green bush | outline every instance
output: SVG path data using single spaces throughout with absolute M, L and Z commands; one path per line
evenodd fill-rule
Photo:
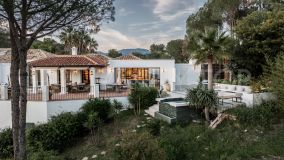
M 3 158 L 9 158 L 13 156 L 13 144 L 12 129 L 5 129 L 0 132 L 0 159 Z
M 164 150 L 160 148 L 158 141 L 152 137 L 152 136 L 145 132 L 144 132 L 140 134 L 136 134 L 130 133 L 123 136 L 123 140 L 120 145 L 120 147 L 117 147 L 115 151 L 115 156 L 117 160 L 164 160 L 166 159 Z
M 87 116 L 92 113 L 97 113 L 99 118 L 104 122 L 113 117 L 110 116 L 114 114 L 110 113 L 112 112 L 112 104 L 110 100 L 106 99 L 102 99 L 96 98 L 90 100 L 84 104 L 83 105 L 81 109 L 82 113 L 86 115 Z
M 153 105 L 156 104 L 156 99 L 158 96 L 158 90 L 156 88 L 150 87 L 145 87 L 138 84 L 135 84 L 132 89 L 130 94 L 128 95 L 128 99 L 130 103 L 133 106 L 137 106 L 140 102 L 141 109 L 144 109 Z
M 274 102 L 266 102 L 261 105 L 257 106 L 252 107 L 254 108 L 240 107 L 236 108 L 226 111 L 237 116 L 237 121 L 238 119 L 239 123 L 245 126 L 259 126 L 263 127 L 268 128 L 270 127 L 273 121 L 278 119 L 283 115 L 283 111 L 281 107 Z
M 237 74 L 238 85 L 242 85 L 249 86 L 250 84 L 250 78 L 247 76 L 243 74 L 239 74 L 238 76 Z
M 85 129 L 83 126 L 84 122 L 85 124 L 85 119 L 83 119 L 81 114 L 63 113 L 59 115 L 51 118 L 51 119 L 48 123 L 39 125 L 29 130 L 28 134 L 27 135 L 27 140 L 28 144 L 32 149 L 33 151 L 37 151 L 40 149 L 47 150 L 45 151 L 53 150 L 61 152 L 62 151 L 68 146 L 72 144 L 76 138 L 85 133 Z
M 161 127 L 161 121 L 157 120 L 153 120 L 155 121 L 151 121 L 148 125 L 147 127 L 148 129 L 150 134 L 154 136 L 159 136 L 160 135 Z
M 275 62 L 271 62 L 270 61 L 269 66 L 265 67 L 265 71 L 264 78 L 266 86 L 272 90 L 272 92 L 274 92 L 277 97 L 278 104 L 279 103 L 283 108 L 284 109 L 284 71 L 284 52 L 282 52 L 280 56 L 275 59 Z

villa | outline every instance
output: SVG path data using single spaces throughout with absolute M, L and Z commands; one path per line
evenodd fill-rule
M 105 98 L 116 99 L 120 101 L 126 106 L 128 106 L 127 96 L 130 91 L 132 84 L 137 83 L 147 86 L 155 87 L 159 90 L 163 89 L 169 92 L 186 88 L 192 84 L 197 84 L 201 71 L 201 66 L 195 65 L 192 61 L 187 64 L 176 64 L 174 59 L 150 59 L 152 60 L 141 59 L 133 55 L 124 55 L 116 58 L 112 58 L 99 54 L 95 54 L 77 55 L 77 49 L 73 46 L 71 55 L 57 55 L 36 49 L 30 49 L 28 52 L 28 63 L 29 67 L 28 71 L 29 75 L 28 80 L 28 98 L 27 123 L 35 123 L 46 122 L 50 117 L 63 112 L 71 111 L 75 112 L 79 110 L 82 104 L 86 102 L 89 98 Z M 10 71 L 11 53 L 10 49 L 0 49 L 0 107 L 0 128 L 11 125 L 11 114 L 6 114 L 11 112 L 10 97 Z M 165 89 L 165 84 L 170 87 Z

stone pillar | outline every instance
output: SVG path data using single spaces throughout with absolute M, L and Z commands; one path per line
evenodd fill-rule
M 33 93 L 36 94 L 37 93 L 38 81 L 38 77 L 36 73 L 36 69 L 34 67 L 32 70 L 32 79 Z
M 95 96 L 96 86 L 96 81 L 95 77 L 96 69 L 93 67 L 91 67 L 90 70 L 90 95 L 91 95 Z
M 49 86 L 42 86 L 42 101 L 49 101 L 49 93 L 50 95 L 49 90 Z
M 4 84 L 2 85 L 1 86 L 1 94 L 0 92 L 1 96 L 1 100 L 8 100 L 9 99 L 8 94 L 8 85 Z
M 66 92 L 66 77 L 65 73 L 66 75 L 65 68 L 60 68 L 60 72 L 61 86 L 61 94 L 66 94 L 67 90 Z

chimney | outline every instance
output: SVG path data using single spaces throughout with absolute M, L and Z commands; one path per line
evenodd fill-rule
M 77 55 L 78 51 L 77 47 L 73 46 L 71 50 L 72 50 L 72 55 Z

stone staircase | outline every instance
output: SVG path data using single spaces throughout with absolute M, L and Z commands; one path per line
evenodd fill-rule
M 156 104 L 150 107 L 146 110 L 145 111 L 147 114 L 153 117 L 155 116 L 155 112 L 159 111 L 159 104 Z

